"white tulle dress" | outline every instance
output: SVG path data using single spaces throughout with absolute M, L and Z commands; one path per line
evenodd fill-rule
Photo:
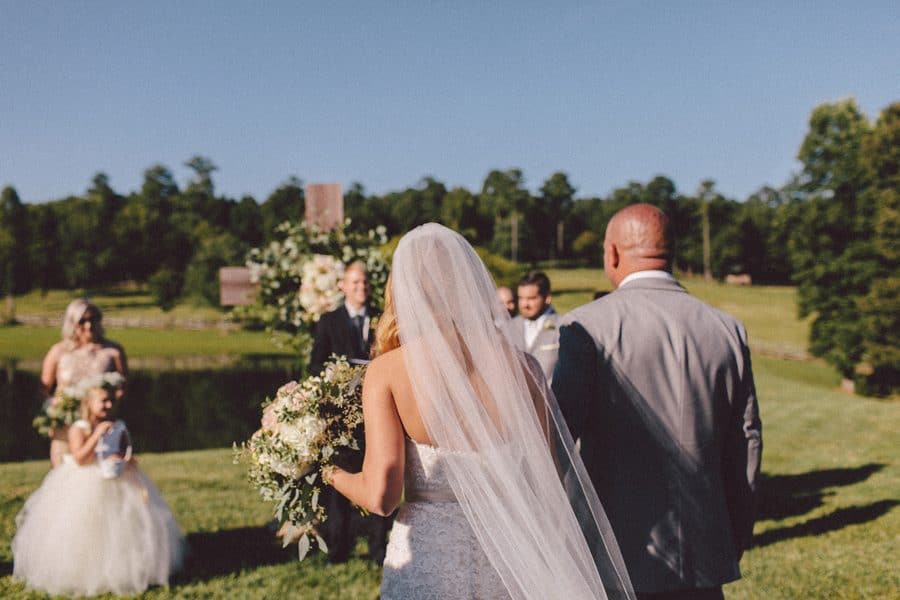
M 91 595 L 107 592 L 122 594 L 140 593 L 152 585 L 167 585 L 171 574 L 180 568 L 184 550 L 184 541 L 174 517 L 155 486 L 137 466 L 128 463 L 121 476 L 105 480 L 97 462 L 82 466 L 75 463 L 71 455 L 66 455 L 62 464 L 49 472 L 40 486 L 28 499 L 16 519 L 17 531 L 12 541 L 13 576 L 26 582 L 27 586 L 54 594 Z M 91 425 L 86 421 L 78 421 L 74 425 L 90 431 Z

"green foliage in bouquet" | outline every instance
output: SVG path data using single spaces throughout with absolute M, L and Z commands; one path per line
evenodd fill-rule
M 288 524 L 284 537 L 286 545 L 299 536 L 298 549 L 300 560 L 304 558 L 315 541 L 321 551 L 328 551 L 325 542 L 314 528 L 327 519 L 326 508 L 318 502 L 322 490 L 321 469 L 338 459 L 341 463 L 360 462 L 362 435 L 361 381 L 366 366 L 351 366 L 344 357 L 336 357 L 327 365 L 322 375 L 308 378 L 299 383 L 292 381 L 279 388 L 274 399 L 264 402 L 261 428 L 239 447 L 235 446 L 235 461 L 248 463 L 248 480 L 264 500 L 275 505 L 275 517 L 282 524 Z
M 74 388 L 66 388 L 58 391 L 55 395 L 47 399 L 44 403 L 42 413 L 35 417 L 32 424 L 40 435 L 46 437 L 52 437 L 54 429 L 69 426 L 79 418 L 81 398 L 77 396 Z
M 329 232 L 322 231 L 312 224 L 286 222 L 276 227 L 276 239 L 264 247 L 251 249 L 247 262 L 252 279 L 260 286 L 256 304 L 235 309 L 233 316 L 236 320 L 263 323 L 279 344 L 288 346 L 297 352 L 303 364 L 307 364 L 311 349 L 314 326 L 323 314 L 338 307 L 344 298 L 338 288 L 345 266 L 358 261 L 364 263 L 368 270 L 371 302 L 376 308 L 382 306 L 389 265 L 380 248 L 386 241 L 385 228 L 381 226 L 364 234 L 351 231 L 348 219 L 343 225 Z
M 42 413 L 35 417 L 32 424 L 40 435 L 50 437 L 55 429 L 69 426 L 80 418 L 80 412 L 81 400 L 89 389 L 96 387 L 115 389 L 124 384 L 124 378 L 119 372 L 109 372 L 85 378 L 76 385 L 58 389 L 54 395 L 46 400 L 43 406 Z

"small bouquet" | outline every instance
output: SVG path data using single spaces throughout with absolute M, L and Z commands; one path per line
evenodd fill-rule
M 42 411 L 33 421 L 33 426 L 41 436 L 51 437 L 55 429 L 69 426 L 79 418 L 81 401 L 88 389 L 96 387 L 118 388 L 125 382 L 124 378 L 119 372 L 109 372 L 84 378 L 76 385 L 57 389 L 54 395 L 45 400 Z
M 275 516 L 281 524 L 287 524 L 284 539 L 285 546 L 297 538 L 300 561 L 306 556 L 314 539 L 321 551 L 327 552 L 327 545 L 314 528 L 328 519 L 325 507 L 319 503 L 321 488 L 321 469 L 340 457 L 345 462 L 360 455 L 362 434 L 361 382 L 366 366 L 352 366 L 344 357 L 333 357 L 321 376 L 310 377 L 299 383 L 292 381 L 279 388 L 274 399 L 264 402 L 261 428 L 240 446 L 235 446 L 235 460 L 249 463 L 248 478 L 263 499 L 275 503 Z

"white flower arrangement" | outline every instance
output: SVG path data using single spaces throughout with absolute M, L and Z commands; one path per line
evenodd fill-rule
M 300 304 L 306 311 L 310 319 L 317 322 L 322 315 L 337 308 L 343 300 L 343 295 L 339 288 L 339 284 L 344 275 L 344 264 L 330 255 L 315 254 L 302 265 L 302 276 L 299 294 Z
M 299 383 L 292 381 L 279 388 L 274 399 L 263 404 L 261 428 L 240 446 L 235 446 L 235 460 L 248 463 L 248 479 L 263 499 L 275 503 L 275 516 L 281 524 L 289 524 L 284 539 L 286 544 L 298 538 L 298 552 L 301 560 L 306 556 L 315 541 L 320 550 L 327 551 L 327 546 L 315 528 L 327 519 L 325 507 L 318 502 L 321 491 L 321 470 L 339 456 L 344 461 L 358 459 L 361 454 L 362 431 L 361 382 L 365 366 L 351 366 L 344 357 L 334 357 L 321 376 L 310 377 Z
M 338 307 L 344 298 L 338 288 L 345 266 L 358 261 L 367 267 L 371 304 L 381 307 L 388 273 L 388 262 L 379 247 L 386 243 L 385 228 L 380 226 L 366 234 L 349 231 L 350 221 L 346 220 L 342 227 L 326 232 L 304 223 L 297 224 L 286 222 L 275 228 L 278 239 L 263 247 L 250 250 L 247 263 L 251 273 L 251 280 L 260 285 L 256 304 L 236 309 L 233 314 L 237 320 L 255 321 L 264 324 L 277 342 L 295 349 L 303 363 L 307 362 L 311 350 L 313 329 L 323 314 Z

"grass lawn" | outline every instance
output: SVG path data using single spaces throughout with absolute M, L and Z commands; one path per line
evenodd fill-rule
M 895 565 L 900 549 L 900 459 L 895 446 L 900 427 L 900 403 L 849 396 L 834 390 L 835 376 L 824 365 L 756 357 L 755 370 L 764 426 L 763 493 L 754 546 L 741 561 L 745 579 L 725 588 L 728 599 L 863 598 L 900 598 L 900 574 Z M 286 597 L 321 598 L 376 598 L 380 573 L 365 560 L 365 544 L 361 539 L 353 559 L 345 565 L 329 565 L 318 555 L 297 564 L 292 549 L 281 550 L 264 527 L 271 512 L 244 483 L 242 467 L 232 465 L 230 449 L 141 456 L 142 466 L 161 489 L 193 546 L 194 556 L 186 572 L 169 590 L 151 589 L 147 598 L 243 598 Z M 46 462 L 0 464 L 0 597 L 38 597 L 12 581 L 9 542 L 14 532 L 14 517 L 47 470 Z
M 796 317 L 796 288 L 784 286 L 760 286 L 744 287 L 704 281 L 701 277 L 681 280 L 692 294 L 741 320 L 747 328 L 754 350 L 776 355 L 802 355 L 806 349 L 810 318 L 801 320 Z M 265 334 L 256 332 L 234 332 L 230 334 L 209 330 L 193 331 L 167 328 L 158 330 L 113 328 L 108 331 L 111 338 L 123 344 L 131 356 L 147 356 L 210 355 L 277 352 Z M 178 319 L 224 320 L 225 315 L 220 309 L 182 304 L 165 314 L 154 305 L 149 295 L 141 292 L 108 293 L 91 296 L 107 315 L 128 318 L 140 317 L 166 324 Z M 600 268 L 590 269 L 547 269 L 553 288 L 553 303 L 562 314 L 591 300 L 596 290 L 611 290 L 612 286 Z M 0 328 L 0 358 L 41 358 L 52 343 L 58 339 L 58 329 L 36 327 Z M 79 295 L 77 291 L 52 290 L 44 297 L 37 290 L 16 298 L 17 314 L 42 316 L 60 320 L 68 303 Z
M 165 357 L 206 355 L 211 356 L 247 354 L 291 354 L 286 350 L 281 350 L 270 341 L 270 337 L 266 332 L 216 329 L 195 330 L 126 328 L 107 330 L 107 336 L 123 345 L 129 357 Z M 60 340 L 60 329 L 52 327 L 12 326 L 0 328 L 0 358 L 41 359 L 53 344 Z
M 104 291 L 68 290 L 49 290 L 45 296 L 37 289 L 15 298 L 17 314 L 43 316 L 61 320 L 67 306 L 72 300 L 86 296 L 90 297 L 103 311 L 106 316 L 138 317 L 167 319 L 178 318 L 189 318 L 216 321 L 224 319 L 225 313 L 219 308 L 207 306 L 196 306 L 188 302 L 179 304 L 168 312 L 163 312 L 154 302 L 150 294 L 141 290 L 111 290 Z

